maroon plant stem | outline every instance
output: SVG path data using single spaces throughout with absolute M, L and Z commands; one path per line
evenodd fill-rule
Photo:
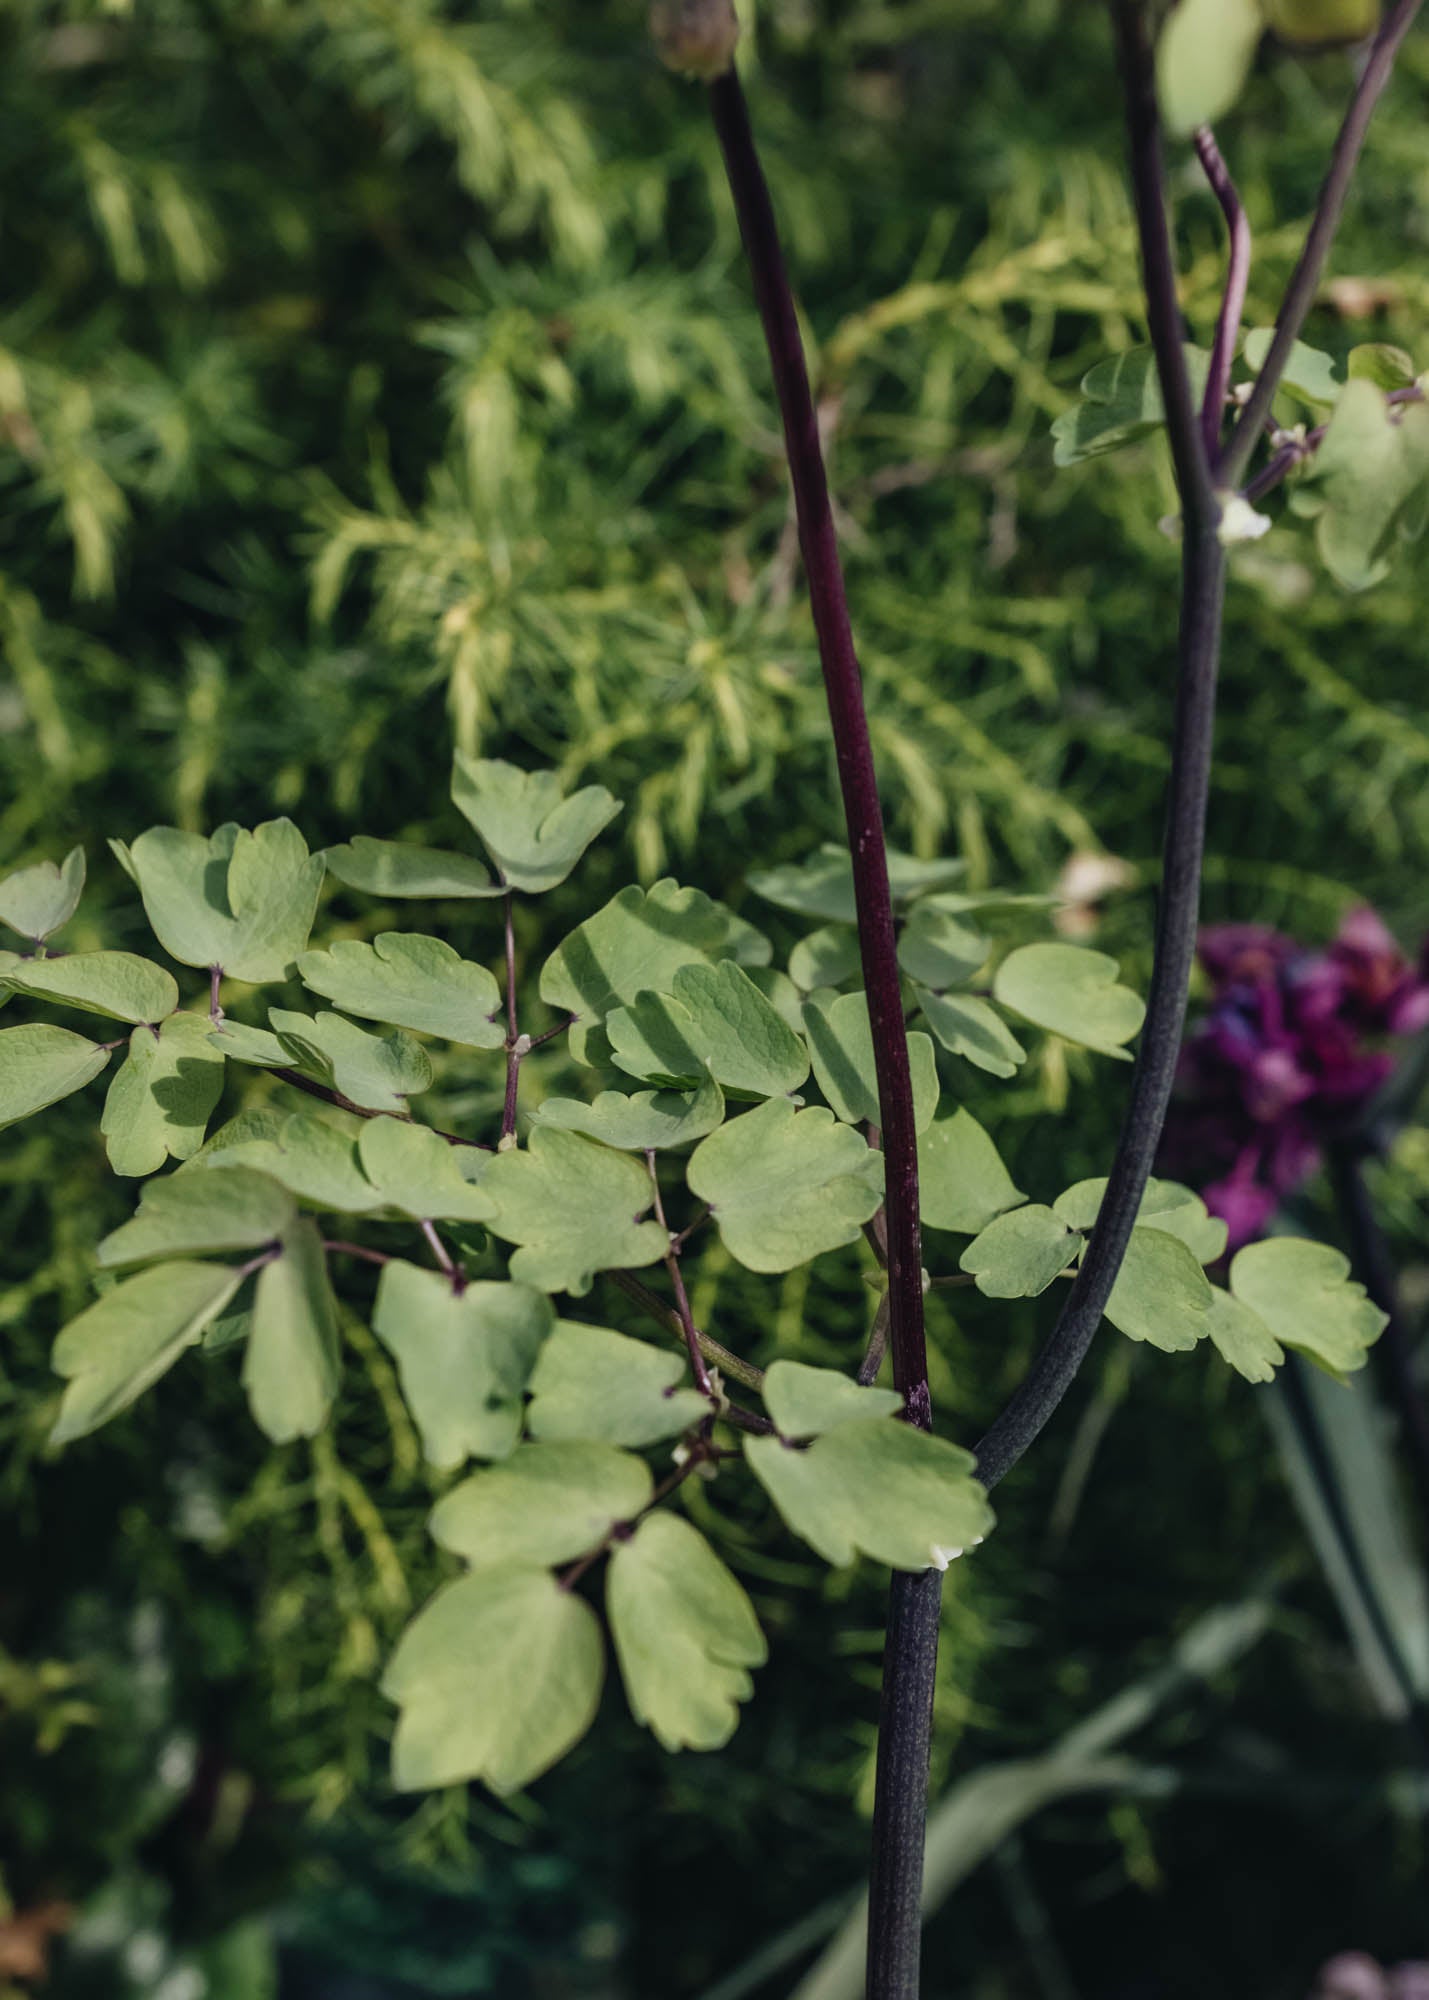
M 513 894 L 508 887 L 504 897 L 507 1035 L 506 1049 L 507 1055 L 506 1083 L 501 1132 L 504 1140 L 514 1134 L 516 1126 L 520 1066 L 525 1051 L 520 1044 L 517 1009 Z
M 1126 96 L 1131 179 L 1137 215 L 1150 325 L 1184 515 L 1178 669 L 1161 886 L 1148 1002 L 1130 1097 L 1097 1226 L 1054 1330 L 1024 1381 L 976 1448 L 979 1478 L 992 1487 L 1017 1462 L 1061 1402 L 1090 1346 L 1126 1250 L 1161 1135 L 1178 1060 L 1196 940 L 1225 575 L 1210 468 L 1186 376 L 1170 234 L 1166 216 L 1154 74 L 1142 11 L 1136 0 L 1114 0 L 1113 11 Z
M 1261 498 L 1278 484 L 1299 464 L 1318 450 L 1328 432 L 1329 424 L 1322 424 L 1310 430 L 1302 437 L 1293 437 L 1283 444 L 1243 489 L 1243 496 L 1250 504 Z M 1386 404 L 1393 406 L 1426 400 L 1423 392 L 1416 384 L 1386 393 Z
M 1221 456 L 1220 477 L 1226 487 L 1238 485 L 1269 417 L 1273 400 L 1294 344 L 1313 305 L 1372 115 L 1392 72 L 1397 52 L 1417 15 L 1423 0 L 1396 0 L 1375 37 L 1335 143 L 1309 231 L 1277 317 L 1275 333 L 1252 392 Z
M 346 1255 L 382 1266 L 394 1260 L 389 1254 L 347 1241 L 346 1240 L 324 1240 L 323 1246 L 324 1252 Z
M 210 968 L 210 1001 L 209 1012 L 211 1021 L 218 1023 L 224 1018 L 221 1003 L 221 987 L 223 975 L 222 967 L 216 965 Z
M 817 422 L 794 301 L 782 253 L 773 207 L 756 150 L 741 82 L 732 69 L 710 85 L 710 101 L 766 338 L 783 425 L 802 550 L 824 678 L 849 839 L 862 964 L 873 1038 L 886 1176 L 891 1337 L 896 1385 L 905 1396 L 910 1421 L 928 1429 L 931 1418 L 923 1321 L 914 1111 L 880 800 Z
M 1209 462 L 1214 466 L 1219 455 L 1221 431 L 1234 356 L 1244 312 L 1252 254 L 1251 231 L 1235 186 L 1209 127 L 1200 127 L 1192 140 L 1206 178 L 1223 212 L 1230 237 L 1226 282 L 1217 322 L 1201 415 L 1203 439 Z
M 431 1220 L 423 1220 L 420 1225 L 423 1234 L 432 1250 L 437 1262 L 443 1273 L 451 1277 L 456 1276 L 457 1268 Z
M 1354 1271 L 1375 1304 L 1388 1316 L 1388 1323 L 1371 1352 L 1384 1387 L 1394 1406 L 1402 1442 L 1425 1522 L 1429 1524 L 1429 1411 L 1415 1375 L 1412 1351 L 1391 1256 L 1375 1215 L 1359 1157 L 1346 1145 L 1331 1147 L 1328 1160 L 1332 1188 L 1345 1225 Z
M 679 1315 L 629 1271 L 612 1269 L 604 1274 L 647 1312 L 680 1339 L 684 1339 L 684 1329 Z M 706 1333 L 697 1329 L 696 1336 L 705 1359 L 719 1368 L 724 1376 L 762 1393 L 764 1372 L 736 1354 Z
M 848 831 L 861 958 L 876 1068 L 885 1169 L 885 1214 L 890 1336 L 894 1380 L 910 1423 L 931 1429 L 923 1308 L 916 1131 L 881 805 L 820 440 L 796 312 L 769 192 L 759 161 L 741 83 L 732 69 L 710 85 L 710 100 L 767 343 L 782 423 Z M 919 1905 L 942 1573 L 893 1574 L 883 1679 L 871 1862 L 868 2000 L 916 2000 L 921 1933 Z
M 385 1116 L 397 1117 L 403 1122 L 416 1123 L 409 1113 L 384 1113 L 359 1105 L 339 1092 L 308 1077 L 296 1069 L 276 1066 L 267 1071 L 271 1076 L 312 1097 L 364 1119 Z M 438 1128 L 432 1127 L 448 1144 L 469 1147 L 488 1152 L 493 1150 L 482 1142 Z

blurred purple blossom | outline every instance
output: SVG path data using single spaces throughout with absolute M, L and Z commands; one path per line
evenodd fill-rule
M 1367 1954 L 1352 1951 L 1339 1954 L 1321 1968 L 1310 2000 L 1429 2000 L 1429 1964 L 1421 1961 L 1405 1962 L 1387 1970 Z
M 1259 925 L 1210 926 L 1200 933 L 1199 957 L 1214 986 L 1210 1009 L 1185 1042 L 1161 1155 L 1162 1170 L 1198 1185 L 1209 1208 L 1228 1222 L 1230 1251 L 1263 1233 L 1282 1200 L 1315 1170 L 1326 1142 L 1351 1131 L 1396 1064 L 1381 1041 L 1429 1026 L 1429 963 L 1411 964 L 1375 910 L 1365 906 L 1349 911 L 1329 947 L 1310 951 L 1287 935 Z

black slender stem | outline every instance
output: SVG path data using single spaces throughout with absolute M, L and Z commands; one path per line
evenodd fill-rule
M 1388 1323 L 1371 1352 L 1382 1384 L 1394 1408 L 1400 1436 L 1425 1523 L 1429 1525 L 1429 1410 L 1416 1378 L 1412 1346 L 1392 1260 L 1366 1186 L 1361 1159 L 1349 1145 L 1330 1147 L 1328 1160 L 1331 1183 L 1345 1227 L 1354 1271 L 1375 1304 L 1388 1316 Z
M 1164 197 L 1154 76 L 1141 8 L 1132 0 L 1116 0 L 1113 9 L 1125 86 L 1131 170 L 1151 328 L 1184 513 L 1178 670 L 1160 894 L 1147 1010 L 1127 1110 L 1094 1234 L 1053 1332 L 1020 1387 L 977 1446 L 978 1476 L 989 1488 L 1006 1475 L 1040 1432 L 1066 1393 L 1092 1341 L 1120 1267 L 1159 1143 L 1177 1066 L 1196 940 L 1225 578 L 1225 553 L 1217 534 L 1218 514 L 1207 455 L 1187 382 Z
M 1212 467 L 1219 457 L 1221 430 L 1235 352 L 1244 311 L 1252 256 L 1252 242 L 1249 224 L 1230 173 L 1209 127 L 1202 127 L 1194 134 L 1193 143 L 1208 182 L 1222 210 L 1229 236 L 1227 275 L 1215 333 L 1201 415 L 1204 446 Z
M 1240 482 L 1270 415 L 1272 403 L 1294 344 L 1312 308 L 1373 112 L 1392 72 L 1397 52 L 1420 10 L 1423 0 L 1396 0 L 1375 37 L 1336 140 L 1309 231 L 1277 317 L 1275 332 L 1250 397 L 1221 455 L 1222 483 L 1231 488 Z
M 876 1069 L 885 1171 L 885 1236 L 893 1375 L 910 1423 L 931 1429 L 924 1322 L 916 1133 L 909 1059 L 880 798 L 817 420 L 790 282 L 741 84 L 733 69 L 710 84 L 710 102 L 766 339 L 781 417 L 849 838 L 860 952 Z M 870 1922 L 867 2000 L 916 2000 L 921 1933 L 919 1912 L 941 1572 L 893 1576 L 884 1666 L 871 1865 L 874 1921 Z

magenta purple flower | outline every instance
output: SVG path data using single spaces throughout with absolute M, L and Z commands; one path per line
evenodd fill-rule
M 1311 951 L 1283 933 L 1259 925 L 1223 925 L 1201 930 L 1198 956 L 1213 985 L 1212 1005 L 1183 1045 L 1175 1096 L 1161 1151 L 1161 1170 L 1197 1185 L 1211 1211 L 1228 1222 L 1230 1251 L 1264 1233 L 1278 1206 L 1319 1166 L 1326 1143 L 1352 1134 L 1397 1062 L 1386 1042 L 1429 1026 L 1429 942 L 1417 965 L 1410 963 L 1376 911 L 1364 905 L 1349 912 L 1329 946 Z

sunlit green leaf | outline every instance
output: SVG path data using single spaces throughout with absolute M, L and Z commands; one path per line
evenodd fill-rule
M 1164 425 L 1164 407 L 1152 348 L 1143 346 L 1099 362 L 1081 379 L 1081 399 L 1053 422 L 1054 462 L 1061 467 L 1071 465 L 1121 448 L 1151 435 Z M 1209 372 L 1209 353 L 1188 344 L 1184 349 L 1193 397 L 1200 402 Z
M 675 1386 L 688 1376 L 688 1361 L 672 1347 L 663 1349 L 606 1329 L 561 1319 L 544 1344 L 530 1380 L 531 1400 L 526 1417 L 531 1436 L 545 1440 L 596 1439 L 635 1449 L 683 1432 L 711 1413 L 708 1399 L 696 1389 Z
M 847 1565 L 859 1551 L 900 1570 L 945 1569 L 949 1562 L 985 1538 L 994 1521 L 984 1490 L 973 1477 L 974 1461 L 969 1453 L 902 1422 L 879 1418 L 841 1424 L 801 1450 L 769 1437 L 746 1437 L 745 1456 L 789 1527 L 833 1565 Z
M 352 940 L 339 941 L 324 951 L 304 952 L 297 965 L 304 984 L 349 1014 L 440 1037 L 454 1043 L 488 1050 L 504 1046 L 506 1025 L 493 1018 L 501 1007 L 500 990 L 487 968 L 464 960 L 445 942 L 428 936 L 382 933 L 370 944 Z
M 1152 1179 L 1147 1184 L 1137 1214 L 1137 1222 L 1180 1238 L 1203 1265 L 1215 1262 L 1225 1251 L 1227 1236 L 1227 1223 L 1208 1214 L 1204 1201 L 1192 1190 L 1174 1181 Z M 1053 1205 L 1056 1213 L 1072 1228 L 1090 1230 L 1095 1226 L 1108 1182 L 1102 1178 L 1080 1181 L 1059 1195 Z
M 898 961 L 905 974 L 937 992 L 974 975 L 986 961 L 990 947 L 987 939 L 950 913 L 927 902 L 913 907 L 898 940 Z
M 823 1252 L 853 1241 L 881 1201 L 881 1163 L 857 1132 L 820 1106 L 800 1111 L 781 1097 L 727 1123 L 696 1147 L 686 1173 L 691 1190 L 711 1207 L 725 1245 L 739 1262 L 756 1271 L 777 1272 L 791 1269 Z
M 289 1113 L 266 1107 L 243 1112 L 215 1133 L 191 1165 L 218 1168 L 239 1165 L 273 1177 L 308 1206 L 324 1211 L 361 1214 L 381 1206 L 382 1196 L 361 1169 L 355 1135 L 307 1113 Z
M 1346 374 L 1349 380 L 1363 379 L 1372 382 L 1387 393 L 1414 385 L 1417 370 L 1413 359 L 1404 349 L 1389 343 L 1373 342 L 1359 345 L 1351 349 L 1346 360 Z
M 214 1027 L 209 1037 L 211 1044 L 219 1053 L 232 1060 L 251 1066 L 277 1068 L 293 1066 L 291 1054 L 271 1031 L 231 1020 L 224 1020 Z
M 487 869 L 475 857 L 359 835 L 350 842 L 327 849 L 323 856 L 329 874 L 345 885 L 383 898 L 461 899 L 498 897 L 504 894 L 500 884 L 493 882 Z
M 222 1094 L 225 1058 L 211 1043 L 211 1022 L 193 1014 L 173 1013 L 156 1029 L 136 1026 L 130 1038 L 128 1056 L 110 1084 L 101 1121 L 110 1166 L 116 1174 L 135 1178 L 157 1172 L 168 1158 L 189 1160 L 202 1145 L 208 1121 Z
M 208 839 L 172 828 L 150 829 L 129 846 L 111 841 L 115 853 L 140 888 L 149 922 L 163 947 L 182 964 L 220 968 L 234 978 L 255 983 L 289 978 L 308 940 L 323 872 L 322 858 L 310 856 L 304 839 L 292 822 L 282 818 L 249 831 L 228 823 Z
M 45 860 L 0 879 L 0 922 L 35 944 L 61 930 L 74 914 L 85 884 L 85 855 L 82 847 L 75 847 L 60 866 Z
M 794 946 L 789 957 L 789 974 L 797 988 L 806 994 L 821 988 L 837 988 L 861 972 L 861 959 L 857 931 L 846 925 L 829 925 L 813 932 Z
M 574 1133 L 543 1127 L 533 1132 L 528 1148 L 499 1153 L 487 1170 L 481 1185 L 494 1204 L 489 1224 L 496 1234 L 521 1246 L 511 1260 L 512 1275 L 547 1292 L 587 1293 L 597 1271 L 618 1268 L 638 1268 L 664 1256 L 668 1238 L 655 1222 L 638 1220 L 652 1207 L 653 1189 L 644 1165 Z
M 1321 558 L 1336 579 L 1349 590 L 1365 589 L 1385 576 L 1401 528 L 1429 478 L 1429 405 L 1418 403 L 1390 405 L 1374 383 L 1359 378 L 1348 383 L 1335 406 L 1322 443 L 1305 470 L 1298 492 L 1303 501 L 1320 501 L 1315 537 Z
M 1102 953 L 1070 945 L 1046 943 L 1024 946 L 1012 952 L 999 966 L 992 985 L 995 1001 L 1037 1026 L 1106 1055 L 1129 1059 L 1121 1045 L 1137 1034 L 1146 1012 L 1139 996 L 1117 982 L 1118 962 Z
M 261 1269 L 256 1282 L 242 1377 L 254 1420 L 274 1444 L 315 1436 L 325 1425 L 339 1384 L 337 1309 L 328 1278 L 321 1238 L 315 1224 L 304 1216 L 291 1222 L 281 1238 L 280 1254 Z
M 472 1282 L 459 1289 L 446 1274 L 394 1259 L 383 1267 L 373 1313 L 373 1329 L 396 1358 L 404 1395 L 420 1432 L 427 1459 L 443 1468 L 458 1465 L 467 1457 L 504 1458 L 514 1449 L 520 1432 L 523 1394 L 538 1354 L 555 1321 L 546 1297 L 525 1285 L 494 1281 Z
M 686 1748 L 714 1750 L 726 1743 L 738 1725 L 738 1705 L 754 1692 L 748 1669 L 764 1664 L 768 1649 L 747 1595 L 704 1538 L 688 1521 L 664 1511 L 645 1518 L 630 1539 L 619 1543 L 610 1557 L 606 1594 L 607 1616 L 631 1711 L 669 1752 Z
M 1284 1350 L 1259 1315 L 1220 1287 L 1212 1287 L 1212 1306 L 1207 1316 L 1209 1337 L 1225 1361 L 1251 1383 L 1271 1382 L 1285 1358 Z
M 1160 1229 L 1139 1225 L 1134 1228 L 1105 1309 L 1107 1319 L 1130 1338 L 1149 1343 L 1166 1352 L 1187 1352 L 1210 1333 L 1211 1285 L 1185 1241 Z
M 1361 1367 L 1387 1322 L 1387 1316 L 1368 1299 L 1363 1286 L 1351 1280 L 1349 1260 L 1329 1246 L 1282 1235 L 1240 1249 L 1230 1265 L 1229 1284 L 1234 1299 L 1257 1315 L 1277 1342 L 1303 1353 L 1335 1375 L 1345 1375 Z
M 843 1423 L 887 1415 L 903 1408 L 903 1396 L 895 1391 L 862 1386 L 838 1371 L 780 1359 L 766 1370 L 762 1393 L 768 1414 L 782 1436 L 792 1439 L 811 1437 L 828 1431 Z
M 621 810 L 621 804 L 603 786 L 591 785 L 564 799 L 562 783 L 554 771 L 524 772 L 507 763 L 474 758 L 457 752 L 452 779 L 452 800 L 481 838 L 500 876 L 514 889 L 539 893 L 563 882 L 591 842 Z
M 435 1073 L 424 1049 L 399 1028 L 382 1037 L 360 1029 L 336 1013 L 322 1012 L 313 1016 L 276 1008 L 270 1011 L 270 1023 L 290 1061 L 310 1076 L 332 1088 L 351 1103 L 375 1112 L 401 1113 L 407 1109 L 407 1099 L 430 1088 Z
M 83 1087 L 103 1070 L 109 1060 L 109 1050 L 69 1030 L 45 1025 L 26 1025 L 0 1030 L 0 1130 L 60 1100 Z
M 986 1226 L 961 1255 L 960 1269 L 975 1276 L 978 1289 L 988 1296 L 1002 1298 L 1038 1296 L 1056 1279 L 1082 1248 L 1083 1236 L 1069 1229 L 1050 1207 L 1032 1203 L 1005 1213 Z
M 507 1560 L 551 1564 L 570 1561 L 595 1548 L 615 1524 L 635 1519 L 649 1504 L 654 1488 L 653 1476 L 643 1460 L 602 1442 L 574 1441 L 524 1445 L 503 1463 L 472 1474 L 440 1499 L 429 1521 L 434 1540 L 478 1568 Z
M 925 1226 L 970 1234 L 981 1231 L 998 1216 L 1027 1199 L 1013 1183 L 990 1136 L 970 1113 L 962 1109 L 949 1116 L 936 1118 L 920 1137 L 918 1150 L 921 1217 Z
M 455 1148 L 431 1129 L 389 1117 L 376 1117 L 365 1124 L 358 1138 L 358 1153 L 363 1170 L 381 1196 L 384 1207 L 393 1208 L 417 1220 L 486 1221 L 492 1215 L 493 1203 L 483 1189 L 462 1174 Z
M 554 1097 L 545 1099 L 531 1114 L 533 1124 L 581 1133 L 619 1150 L 641 1151 L 675 1147 L 704 1137 L 723 1121 L 726 1103 L 719 1085 L 709 1076 L 695 1092 L 645 1091 L 628 1096 L 618 1091 L 601 1092 L 591 1105 L 575 1099 Z
M 643 991 L 632 1005 L 611 1012 L 605 1024 L 615 1064 L 637 1078 L 676 1087 L 693 1087 L 708 1073 L 731 1094 L 744 1097 L 777 1096 L 795 1090 L 808 1074 L 809 1060 L 803 1044 L 741 967 L 726 959 L 717 964 L 697 963 L 681 967 L 672 977 L 669 994 Z
M 1182 138 L 1224 116 L 1239 98 L 1266 25 L 1259 0 L 1177 0 L 1158 37 L 1155 54 L 1157 92 L 1167 130 Z
M 135 954 L 113 951 L 95 951 L 41 959 L 13 960 L 0 973 L 0 982 L 33 997 L 128 1023 L 158 1023 L 174 1012 L 179 1002 L 178 987 L 170 974 Z
M 383 1676 L 382 1692 L 401 1709 L 393 1746 L 393 1782 L 399 1790 L 429 1789 L 480 1779 L 501 1797 L 530 1784 L 584 1736 L 598 1708 L 604 1668 L 600 1623 L 580 1595 L 562 1589 L 548 1570 L 518 1561 L 473 1571 L 439 1591 L 404 1632 Z
M 849 1124 L 881 1123 L 873 1041 L 866 997 L 862 992 L 839 996 L 816 992 L 804 1004 L 804 1020 L 817 1083 L 837 1116 Z M 926 1034 L 914 1031 L 906 1036 L 914 1100 L 915 1127 L 920 1132 L 930 1123 L 937 1108 L 940 1090 L 933 1044 Z
M 959 1055 L 986 1072 L 1002 1078 L 1011 1077 L 1026 1059 L 1026 1052 L 994 1008 L 981 998 L 958 995 L 935 995 L 923 989 L 916 990 L 921 1014 L 938 1041 L 951 1053 Z
M 826 843 L 808 863 L 784 865 L 750 874 L 749 885 L 763 899 L 792 912 L 828 921 L 854 923 L 856 912 L 851 859 L 846 849 Z M 890 886 L 895 901 L 907 900 L 956 881 L 966 871 L 966 863 L 958 859 L 921 860 L 889 848 L 886 855 Z
M 64 1328 L 56 1340 L 52 1359 L 55 1370 L 68 1381 L 51 1442 L 64 1443 L 92 1432 L 127 1407 L 170 1368 L 184 1350 L 198 1342 L 208 1324 L 218 1316 L 242 1284 L 242 1273 L 219 1264 L 175 1262 L 141 1272 L 112 1288 Z
M 1344 385 L 1344 373 L 1333 357 L 1303 342 L 1295 341 L 1281 378 L 1282 387 L 1294 393 L 1302 402 L 1315 409 L 1324 409 L 1334 404 Z M 1246 334 L 1243 345 L 1243 356 L 1248 366 L 1256 375 L 1262 369 L 1274 337 L 1275 328 L 1256 328 Z
M 245 1166 L 226 1166 L 201 1173 L 191 1170 L 146 1184 L 135 1217 L 102 1240 L 96 1256 L 103 1267 L 115 1269 L 159 1259 L 262 1249 L 279 1238 L 295 1221 L 295 1203 L 289 1191 L 269 1176 Z

